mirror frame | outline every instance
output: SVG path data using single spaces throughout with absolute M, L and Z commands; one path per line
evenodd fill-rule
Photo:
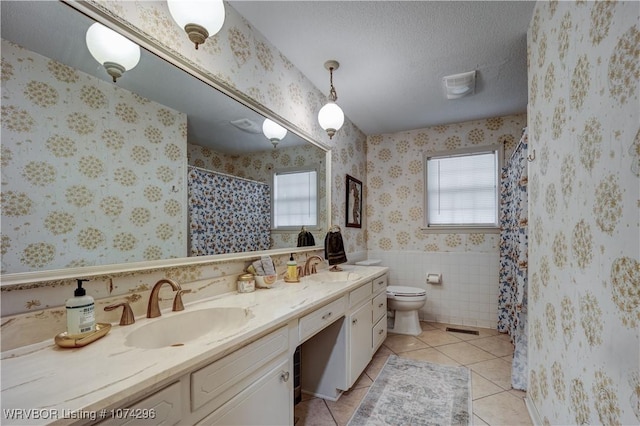
M 96 4 L 81 0 L 58 0 L 66 5 L 123 35 L 142 47 L 173 65 L 256 112 L 278 123 L 304 140 L 325 151 L 325 178 L 327 223 L 319 225 L 329 229 L 331 221 L 331 147 L 317 140 L 293 123 L 272 111 L 241 92 L 216 79 L 214 75 L 202 69 L 195 63 L 178 53 L 162 46 L 158 41 L 154 40 L 126 21 Z M 301 253 L 323 250 L 325 246 L 318 245 L 310 247 L 297 247 L 248 252 L 166 259 L 150 261 L 100 265 L 94 266 L 3 274 L 0 277 L 0 287 L 6 287 L 20 285 L 41 283 L 79 278 L 150 271 L 175 267 L 189 266 L 257 258 L 264 255 L 285 255 L 292 252 Z

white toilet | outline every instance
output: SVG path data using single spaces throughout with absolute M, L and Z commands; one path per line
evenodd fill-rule
M 426 290 L 414 287 L 404 286 L 388 286 L 386 291 L 387 295 L 387 308 L 395 312 L 394 317 L 395 318 L 393 328 L 388 331 L 397 334 L 415 335 L 419 335 L 422 331 L 419 320 L 418 311 L 426 302 Z

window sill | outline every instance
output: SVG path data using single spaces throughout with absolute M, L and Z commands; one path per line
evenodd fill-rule
M 445 233 L 449 234 L 456 233 L 462 233 L 467 234 L 471 233 L 488 234 L 497 234 L 501 232 L 501 227 L 481 227 L 459 226 L 448 226 L 426 227 L 422 226 L 424 227 L 420 227 L 420 231 L 427 233 L 440 234 Z

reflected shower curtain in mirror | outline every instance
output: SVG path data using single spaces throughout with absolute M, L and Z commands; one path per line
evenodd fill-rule
M 188 192 L 190 247 L 190 256 L 198 256 L 251 251 L 266 250 L 270 248 L 270 187 L 266 184 L 189 166 L 188 178 Z
M 498 319 L 498 331 L 508 333 L 515 346 L 512 367 L 512 386 L 516 389 L 527 390 L 527 300 L 528 234 L 527 157 L 527 130 L 525 129 L 522 137 L 508 163 L 502 170 L 501 183 L 500 217 L 501 227 L 500 250 L 500 283 Z

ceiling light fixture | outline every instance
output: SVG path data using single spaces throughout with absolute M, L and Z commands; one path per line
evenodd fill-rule
M 268 118 L 264 120 L 262 128 L 264 134 L 266 138 L 270 140 L 273 145 L 274 149 L 275 149 L 277 145 L 287 134 L 287 130 L 283 127 Z
M 330 71 L 330 90 L 327 103 L 322 107 L 318 114 L 318 120 L 320 125 L 327 133 L 331 139 L 344 123 L 344 114 L 341 108 L 336 104 L 337 96 L 333 83 L 333 71 L 339 68 L 339 63 L 334 60 L 328 60 L 324 65 L 326 69 Z
M 222 28 L 225 18 L 225 10 L 223 0 L 167 0 L 169 11 L 176 23 L 185 30 L 190 40 L 195 44 L 195 48 L 204 43 L 207 38 L 216 34 Z
M 467 95 L 474 93 L 475 89 L 476 70 L 472 71 L 453 75 L 443 77 L 442 81 L 446 99 L 458 99 Z
M 133 68 L 137 65 L 140 59 L 140 47 L 123 36 L 99 23 L 93 23 L 86 32 L 86 44 L 91 54 L 98 62 L 104 66 L 107 72 L 112 78 L 114 83 L 124 72 Z

